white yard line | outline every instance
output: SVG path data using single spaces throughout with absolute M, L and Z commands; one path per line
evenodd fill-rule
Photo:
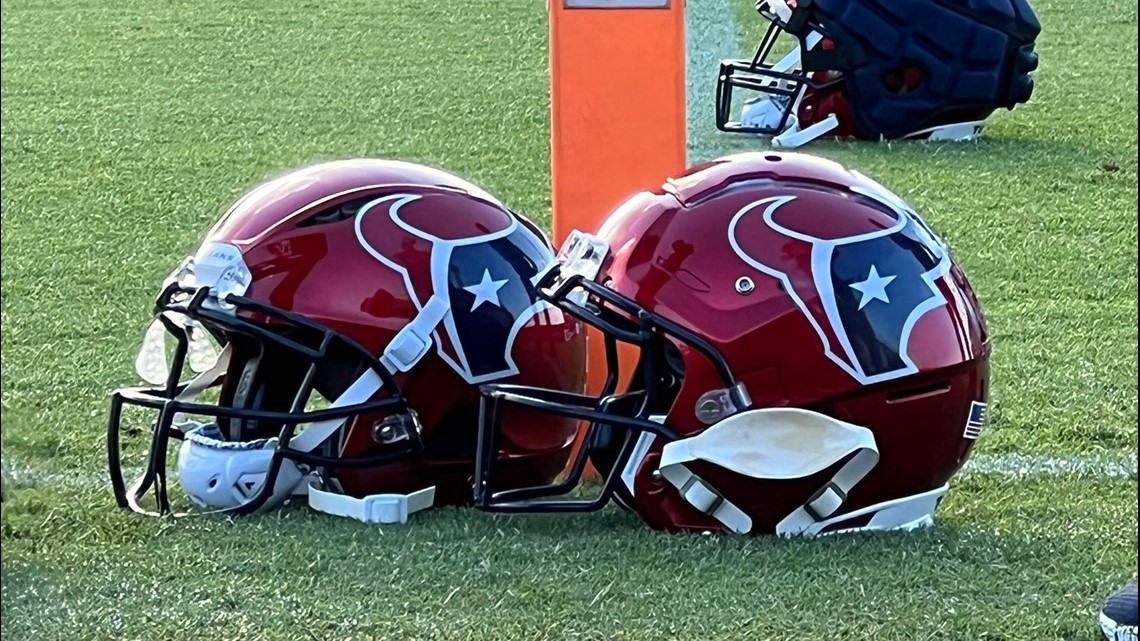
M 712 159 L 724 154 L 729 134 L 716 131 L 714 98 L 720 61 L 727 58 L 737 58 L 741 56 L 740 38 L 742 34 L 737 24 L 731 0 L 690 0 L 686 5 L 686 20 L 688 156 L 689 165 Z
M 1061 476 L 1097 479 L 1123 477 L 1137 477 L 1137 457 L 1124 455 L 1053 456 L 1013 454 L 981 454 L 973 456 L 963 469 L 963 473 L 976 474 L 988 474 L 1013 477 L 1024 476 Z
M 1112 456 L 1057 456 L 1014 454 L 980 454 L 972 457 L 961 472 L 959 476 L 990 475 L 1014 478 L 1043 476 L 1093 480 L 1116 478 L 1138 478 L 1138 462 L 1135 456 L 1120 455 Z M 108 474 L 70 473 L 48 471 L 29 465 L 4 462 L 4 484 L 9 487 L 50 486 L 92 489 L 110 488 Z M 127 471 L 127 481 L 131 481 L 141 473 L 141 469 Z
M 72 473 L 48 471 L 34 466 L 18 463 L 8 463 L 6 460 L 3 469 L 4 482 L 6 490 L 10 487 L 31 486 L 52 486 L 93 489 L 110 488 L 110 478 L 107 472 L 99 474 Z M 134 479 L 141 473 L 141 469 L 128 472 L 128 482 Z

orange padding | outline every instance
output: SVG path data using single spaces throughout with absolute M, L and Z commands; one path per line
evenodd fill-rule
M 554 243 L 559 246 L 573 228 L 595 232 L 610 211 L 637 191 L 659 187 L 667 177 L 683 171 L 686 161 L 686 109 L 685 44 L 683 0 L 671 0 L 669 8 L 643 9 L 589 9 L 565 8 L 562 0 L 549 0 L 551 13 L 550 44 L 552 91 L 552 195 Z M 603 345 L 592 330 L 589 342 L 588 389 L 596 394 L 605 378 Z M 623 374 L 634 364 L 623 358 Z

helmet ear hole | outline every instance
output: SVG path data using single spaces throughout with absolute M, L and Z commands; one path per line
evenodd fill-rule
M 222 404 L 235 408 L 271 412 L 288 412 L 295 401 L 308 366 L 307 361 L 295 357 L 285 348 L 266 341 L 261 341 L 245 336 L 233 335 L 231 341 L 235 346 L 229 370 L 225 377 L 220 395 Z M 280 432 L 282 424 L 276 421 L 236 418 L 219 418 L 218 423 L 228 441 L 241 442 L 272 437 Z
M 683 358 L 675 343 L 666 339 L 663 343 L 663 359 L 670 371 L 678 380 L 683 379 L 685 372 L 685 363 Z
M 924 72 L 916 63 L 907 61 L 893 68 L 884 74 L 882 81 L 885 88 L 890 92 L 896 94 L 905 94 L 917 90 L 922 84 L 924 80 Z

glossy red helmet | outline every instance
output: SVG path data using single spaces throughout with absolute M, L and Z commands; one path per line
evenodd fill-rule
M 166 488 L 168 440 L 180 441 L 176 477 L 195 505 L 243 513 L 277 505 L 295 493 L 305 494 L 316 509 L 371 521 L 396 521 L 425 506 L 470 503 L 481 383 L 499 380 L 580 393 L 584 383 L 584 334 L 580 322 L 536 296 L 536 282 L 554 263 L 554 251 L 540 230 L 481 189 L 446 172 L 405 162 L 362 159 L 323 163 L 297 170 L 257 187 L 237 201 L 211 229 L 200 246 L 167 280 L 155 304 L 155 319 L 136 364 L 142 378 L 158 387 L 122 389 L 114 393 L 108 430 L 110 465 L 119 505 L 149 512 L 139 501 L 153 487 L 159 512 L 171 510 Z M 565 466 L 578 426 L 574 420 L 548 415 L 520 416 L 504 425 L 493 456 L 503 465 L 503 483 L 517 487 L 550 482 Z M 129 489 L 123 479 L 121 422 L 124 404 L 158 410 L 144 474 Z M 168 361 L 163 336 L 177 344 Z M 183 368 L 199 373 L 192 381 L 183 380 Z
M 944 243 L 904 201 L 873 180 L 830 161 L 799 154 L 734 155 L 693 168 L 656 191 L 637 194 L 616 210 L 596 235 L 574 233 L 559 256 L 560 268 L 543 279 L 543 294 L 563 310 L 599 328 L 606 339 L 611 378 L 598 398 L 502 385 L 487 385 L 486 433 L 494 433 L 495 417 L 509 415 L 501 407 L 522 406 L 592 421 L 576 471 L 588 456 L 605 478 L 597 499 L 564 503 L 537 500 L 543 492 L 500 489 L 480 477 L 478 505 L 490 510 L 594 510 L 615 497 L 660 529 L 815 535 L 835 531 L 906 528 L 929 524 L 953 474 L 964 464 L 983 425 L 987 400 L 989 342 L 980 306 L 965 276 Z M 626 386 L 617 373 L 619 342 L 635 346 L 639 356 Z

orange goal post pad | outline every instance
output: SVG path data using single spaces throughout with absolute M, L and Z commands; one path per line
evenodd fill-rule
M 686 163 L 686 70 L 684 0 L 548 0 L 550 15 L 552 222 L 555 247 L 560 247 L 572 229 L 595 232 L 609 212 L 637 191 L 659 187 L 666 177 L 683 171 Z M 595 330 L 589 330 L 588 390 L 597 394 L 605 378 L 604 349 Z M 623 370 L 633 365 L 623 358 Z

